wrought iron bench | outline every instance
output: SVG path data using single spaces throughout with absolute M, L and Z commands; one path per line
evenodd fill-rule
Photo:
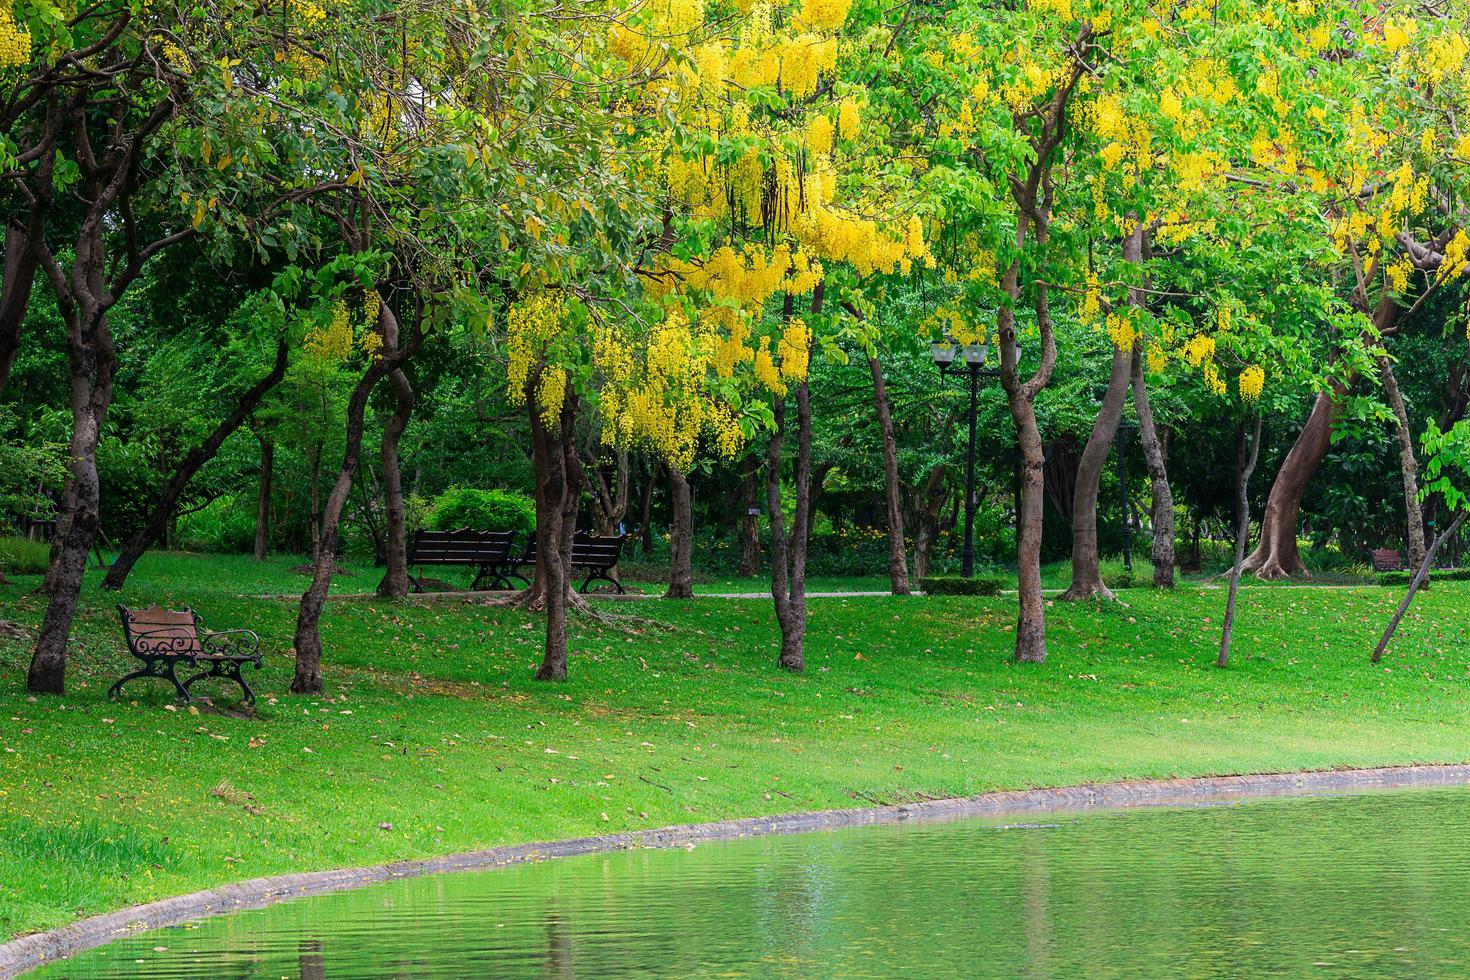
M 591 536 L 578 531 L 573 540 L 570 566 L 574 570 L 584 570 L 588 574 L 578 591 L 585 594 L 592 581 L 604 581 L 614 586 L 620 595 L 627 593 L 622 584 L 610 574 L 617 565 L 627 538 L 626 534 L 610 537 Z M 532 535 L 525 550 L 516 562 L 516 567 L 533 566 L 537 559 L 536 535 Z M 515 576 L 524 580 L 522 575 Z
M 1400 551 L 1392 549 L 1375 549 L 1370 552 L 1372 567 L 1375 572 L 1400 571 L 1406 568 L 1403 556 Z
M 125 684 L 134 679 L 152 677 L 168 680 L 173 684 L 180 699 L 187 705 L 191 700 L 190 687 L 203 678 L 221 678 L 234 681 L 242 690 L 245 704 L 254 704 L 255 696 L 241 674 L 241 666 L 252 663 L 258 671 L 263 665 L 257 633 L 245 629 L 211 632 L 201 630 L 199 617 L 191 609 L 165 610 L 155 604 L 146 609 L 134 610 L 117 606 L 129 652 L 144 663 L 143 668 L 120 678 L 108 691 L 109 698 L 116 698 Z M 181 664 L 199 671 L 182 682 L 176 673 Z
M 415 592 L 423 592 L 422 565 L 464 565 L 477 567 L 477 573 L 471 585 L 472 590 L 479 589 L 487 578 L 494 589 L 513 589 L 510 579 L 518 562 L 512 557 L 514 532 L 485 532 L 463 528 L 452 531 L 418 531 L 410 544 L 407 565 L 419 567 L 419 576 L 410 576 Z

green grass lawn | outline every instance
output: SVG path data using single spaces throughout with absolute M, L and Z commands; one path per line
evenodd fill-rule
M 0 938 L 243 877 L 379 862 L 519 842 L 740 816 L 1113 779 L 1470 760 L 1469 585 L 1443 583 L 1421 598 L 1384 665 L 1371 668 L 1366 657 L 1400 592 L 1378 587 L 1244 590 L 1232 668 L 1213 669 L 1223 589 L 1127 590 L 1122 603 L 1049 609 L 1050 662 L 1038 667 L 1009 662 L 1015 599 L 861 597 L 811 600 L 807 673 L 791 677 L 775 670 L 776 633 L 768 602 L 706 598 L 685 602 L 596 603 L 609 619 L 574 622 L 569 683 L 549 686 L 531 680 L 542 640 L 539 619 L 454 596 L 394 603 L 371 599 L 334 600 L 323 622 L 328 697 L 288 697 L 294 601 L 251 597 L 299 593 L 306 583 L 287 558 L 259 565 L 247 559 L 148 555 L 120 600 L 194 606 L 214 628 L 251 626 L 268 652 L 255 718 L 173 709 L 162 682 L 136 682 L 126 702 L 107 702 L 106 687 L 129 667 L 110 595 L 86 591 L 66 698 L 30 699 L 22 689 L 28 646 L 0 639 Z M 0 616 L 35 627 L 43 608 L 31 576 L 0 589 Z M 377 576 L 369 568 L 337 584 L 345 591 L 371 590 Z

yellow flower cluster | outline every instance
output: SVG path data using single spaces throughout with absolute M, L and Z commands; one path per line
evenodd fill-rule
M 1470 240 L 1463 229 L 1459 229 L 1446 247 L 1436 277 L 1442 281 L 1460 275 L 1465 272 L 1470 263 Z
M 1240 374 L 1237 382 L 1240 395 L 1246 402 L 1254 402 L 1259 399 L 1264 387 L 1265 374 L 1262 368 L 1256 365 L 1251 365 L 1244 369 Z
M 860 115 L 859 107 L 856 101 L 852 99 L 845 99 L 839 107 L 838 128 L 839 137 L 844 140 L 852 140 L 857 136 L 859 127 Z
M 719 247 L 703 265 L 672 259 L 669 263 L 670 271 L 689 286 L 710 291 L 718 298 L 733 300 L 745 307 L 758 310 L 767 299 L 779 292 L 803 294 L 811 291 L 824 274 L 821 263 L 810 259 L 805 250 L 793 252 L 788 244 L 780 243 L 768 251 L 754 243 L 746 245 L 739 254 L 730 246 Z
M 801 7 L 796 19 L 805 29 L 819 31 L 834 31 L 841 27 L 846 20 L 852 0 L 803 0 Z
M 318 326 L 309 331 L 304 342 L 304 348 L 308 357 L 322 364 L 336 364 L 346 360 L 353 350 L 354 336 L 346 304 L 340 300 L 333 305 L 331 319 L 325 327 Z
M 1204 363 L 1213 359 L 1216 345 L 1214 338 L 1201 334 L 1196 334 L 1184 345 L 1183 356 L 1191 368 L 1199 368 Z
M 543 359 L 549 347 L 561 332 L 565 317 L 565 300 L 558 294 L 539 292 L 512 306 L 507 314 L 508 380 L 507 395 L 512 405 L 524 404 L 527 393 L 526 388 L 533 366 Z M 560 396 L 554 378 L 549 384 L 544 374 L 536 396 L 538 407 L 546 418 L 547 396 L 557 396 L 556 411 L 550 418 L 560 411 L 565 381 L 563 375 Z
M 1156 341 L 1152 341 L 1147 345 L 1144 356 L 1146 371 L 1155 374 L 1161 372 L 1167 364 L 1167 354 L 1162 345 Z
M 1115 347 L 1122 351 L 1131 351 L 1139 336 L 1137 328 L 1131 315 L 1124 315 L 1114 312 L 1107 315 L 1105 322 L 1109 337 Z
M 1461 33 L 1452 33 L 1434 38 L 1428 45 L 1423 57 L 1422 72 L 1432 84 L 1438 84 L 1448 77 L 1459 75 L 1470 50 L 1470 45 Z
M 16 22 L 12 3 L 5 3 L 0 8 L 0 69 L 24 65 L 30 57 L 31 41 L 29 30 L 19 26 Z

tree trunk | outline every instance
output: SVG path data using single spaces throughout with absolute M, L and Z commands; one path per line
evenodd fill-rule
M 257 562 L 263 562 L 268 554 L 270 526 L 270 506 L 272 491 L 274 455 L 274 442 L 260 438 L 261 466 L 257 504 L 254 558 Z
M 670 531 L 671 557 L 669 586 L 663 598 L 684 599 L 693 598 L 692 555 L 692 508 L 691 491 L 687 478 L 676 466 L 670 465 L 668 469 L 671 489 L 671 518 Z
M 903 516 L 901 506 L 896 444 L 889 400 L 881 365 L 876 356 L 871 353 L 868 358 L 873 384 L 876 410 L 882 438 L 887 516 L 887 533 L 889 548 L 889 572 L 892 592 L 897 595 L 907 595 L 911 592 L 907 560 Z
M 1248 491 L 1249 481 L 1257 463 L 1261 441 L 1262 415 L 1256 414 L 1248 458 L 1246 452 L 1242 428 L 1237 454 L 1238 477 L 1237 482 L 1237 510 L 1235 555 L 1232 567 L 1220 647 L 1216 663 L 1217 668 L 1227 667 L 1232 636 L 1238 589 L 1249 531 L 1249 510 Z
M 539 386 L 541 367 L 527 374 L 526 396 L 531 422 L 534 466 L 536 471 L 537 551 L 536 579 L 539 583 L 547 619 L 543 659 L 535 675 L 537 680 L 565 680 L 567 676 L 567 629 L 571 587 L 570 554 L 574 535 L 583 474 L 575 441 L 576 395 L 570 391 L 566 393 L 556 427 L 547 427 L 536 403 L 535 392 Z
M 1062 599 L 1115 598 L 1101 577 L 1097 530 L 1097 506 L 1101 476 L 1120 422 L 1131 378 L 1133 347 L 1126 351 L 1114 345 L 1108 383 L 1091 432 L 1079 460 L 1073 489 L 1072 510 L 1072 581 Z M 1135 267 L 1141 264 L 1145 232 L 1143 223 L 1130 214 L 1134 227 L 1122 244 L 1123 261 Z M 1129 307 L 1143 307 L 1143 296 L 1136 288 L 1130 287 L 1128 297 Z
M 1441 545 L 1457 532 L 1470 514 L 1470 511 L 1463 511 L 1457 515 L 1448 528 L 1436 538 L 1419 563 L 1416 573 L 1403 599 L 1393 615 L 1371 657 L 1371 662 L 1377 664 L 1390 643 L 1398 625 L 1412 602 L 1417 592 L 1423 585 L 1428 576 L 1430 567 Z
M 759 574 L 761 565 L 758 500 L 758 479 L 760 471 L 759 457 L 751 456 L 745 460 L 741 483 L 742 525 L 742 548 L 739 575 L 743 577 L 752 577 Z
M 21 336 L 36 273 L 37 258 L 24 231 L 12 225 L 6 228 L 4 244 L 3 278 L 0 282 L 0 393 L 5 390 L 20 344 Z
M 778 665 L 787 671 L 798 672 L 804 670 L 804 634 L 806 621 L 805 570 L 811 504 L 810 475 L 811 424 L 809 392 L 805 380 L 797 386 L 797 453 L 795 461 L 794 482 L 797 496 L 791 531 L 787 533 L 781 498 L 781 463 L 783 438 L 786 433 L 786 400 L 777 395 L 774 405 L 775 426 L 768 449 L 767 466 L 767 500 L 771 538 L 772 592 L 777 620 L 781 631 L 781 643 Z
M 407 597 L 409 590 L 406 517 L 399 452 L 401 438 L 409 422 L 415 402 L 414 392 L 405 371 L 400 367 L 387 376 L 394 400 L 394 411 L 384 427 L 381 439 L 381 454 L 385 523 L 385 573 L 376 590 L 379 596 L 394 598 Z M 378 319 L 385 350 L 390 351 L 397 349 L 399 329 L 397 317 L 390 307 L 387 298 L 383 296 L 380 300 Z
M 941 463 L 932 468 L 926 478 L 921 492 L 918 524 L 916 528 L 913 565 L 913 577 L 921 582 L 929 574 L 933 547 L 938 537 L 943 507 L 948 495 L 944 489 L 944 479 L 947 468 Z
M 1408 562 L 1411 567 L 1419 567 L 1423 562 L 1425 547 L 1424 527 L 1417 482 L 1417 462 L 1414 452 L 1412 436 L 1403 399 L 1388 357 L 1384 355 L 1378 358 L 1378 366 L 1389 405 L 1394 413 L 1404 497 Z
M 385 348 L 366 370 L 355 386 L 347 405 L 346 438 L 343 460 L 321 516 L 311 582 L 301 598 L 294 640 L 295 670 L 290 689 L 295 694 L 321 694 L 324 690 L 320 667 L 322 652 L 319 625 L 335 566 L 341 516 L 350 492 L 360 459 L 367 402 L 373 390 L 381 380 L 403 365 L 418 350 L 423 334 L 416 329 L 408 343 L 392 350 Z
M 287 364 L 287 345 L 283 339 L 278 345 L 275 363 L 271 371 L 242 396 L 228 416 L 220 421 L 204 442 L 190 451 L 180 463 L 168 480 L 144 525 L 125 542 L 117 558 L 108 570 L 101 584 L 102 589 L 118 590 L 146 550 L 164 537 L 176 512 L 179 499 L 197 472 L 216 455 L 223 442 L 242 425 L 268 392 L 278 385 L 285 375 Z
M 1349 379 L 1338 383 L 1317 396 L 1306 424 L 1281 465 L 1271 489 L 1262 519 L 1260 540 L 1255 550 L 1245 561 L 1243 570 L 1263 579 L 1275 579 L 1307 575 L 1297 544 L 1297 524 L 1301 502 L 1307 488 L 1330 447 L 1332 429 L 1338 409 L 1338 401 L 1346 394 L 1351 383 Z M 1391 328 L 1398 312 L 1391 295 L 1386 290 L 1372 318 L 1374 325 L 1380 334 Z
M 1102 579 L 1097 532 L 1097 507 L 1101 475 L 1120 422 L 1129 384 L 1132 353 L 1114 346 L 1108 384 L 1090 435 L 1079 458 L 1072 498 L 1072 578 L 1070 586 L 1061 598 L 1067 601 L 1095 598 L 1111 599 L 1115 598 Z
M 651 554 L 654 547 L 654 538 L 651 521 L 653 495 L 655 484 L 656 464 L 650 459 L 648 473 L 642 488 L 642 497 L 640 511 L 640 535 L 642 554 L 645 559 Z
M 1164 448 L 1152 415 L 1139 345 L 1134 346 L 1130 369 L 1135 411 L 1138 421 L 1140 440 L 1151 482 L 1153 539 L 1151 552 L 1154 586 L 1160 588 L 1172 588 L 1175 584 L 1175 510 L 1167 473 Z

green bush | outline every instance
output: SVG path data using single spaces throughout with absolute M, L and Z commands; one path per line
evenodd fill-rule
M 1108 589 L 1112 590 L 1132 588 L 1137 584 L 1133 572 L 1125 569 L 1111 570 L 1105 569 L 1102 574 L 1103 580 Z
M 454 530 L 465 528 L 481 531 L 513 531 L 527 535 L 534 531 L 536 524 L 534 501 L 526 495 L 507 490 L 484 490 L 468 487 L 451 487 L 434 499 L 428 519 L 428 526 L 435 530 Z
M 0 538 L 0 572 L 18 575 L 45 575 L 49 560 L 49 545 L 44 542 L 15 537 Z
M 1006 583 L 1004 578 L 993 576 L 984 576 L 972 578 L 966 578 L 954 576 L 928 576 L 920 580 L 920 589 L 928 595 L 996 596 L 1000 594 Z
M 1378 573 L 1374 580 L 1378 586 L 1387 586 L 1405 587 L 1410 584 L 1415 573 L 1407 570 Z M 1457 568 L 1453 569 L 1431 570 L 1430 581 L 1470 581 L 1470 568 Z
M 175 539 L 178 546 L 185 550 L 240 554 L 253 552 L 255 529 L 254 502 L 228 495 L 217 498 L 201 509 L 179 519 Z

